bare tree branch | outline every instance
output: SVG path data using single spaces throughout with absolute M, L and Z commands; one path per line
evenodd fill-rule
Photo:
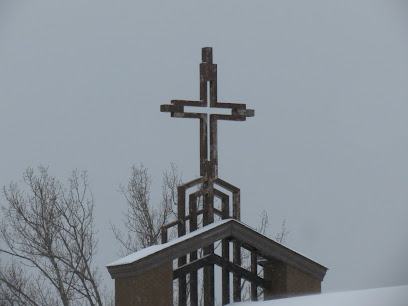
M 96 233 L 93 222 L 94 199 L 89 188 L 86 172 L 73 171 L 72 175 L 69 179 L 67 186 L 62 185 L 56 178 L 48 174 L 48 169 L 44 167 L 38 167 L 38 174 L 29 168 L 23 173 L 23 181 L 26 188 L 12 182 L 8 187 L 3 187 L 3 193 L 6 199 L 6 205 L 2 205 L 3 218 L 0 228 L 0 236 L 6 247 L 0 250 L 1 253 L 11 256 L 13 264 L 8 270 L 1 269 L 0 279 L 4 281 L 3 292 L 12 292 L 16 296 L 21 297 L 21 303 L 31 305 L 102 305 L 102 300 L 100 292 L 100 277 L 96 269 L 92 268 L 92 261 L 96 250 L 97 242 L 95 237 Z M 27 278 L 22 266 L 36 271 L 38 276 L 34 283 L 31 277 Z
M 284 244 L 286 243 L 286 239 L 289 234 L 290 234 L 290 229 L 289 231 L 286 227 L 286 219 L 283 219 L 281 227 L 281 231 L 275 235 L 275 241 L 279 243 Z
M 161 242 L 161 229 L 165 224 L 169 223 L 169 220 L 176 217 L 175 208 L 177 201 L 177 186 L 181 184 L 181 176 L 175 164 L 171 164 L 170 170 L 163 173 L 162 190 L 162 199 L 160 203 L 152 205 L 150 199 L 152 181 L 147 169 L 142 164 L 138 167 L 133 165 L 130 179 L 127 186 L 120 186 L 119 190 L 126 200 L 127 206 L 127 210 L 123 220 L 125 228 L 125 233 L 117 227 L 111 224 L 112 229 L 115 237 L 121 246 L 121 255 L 125 255 Z

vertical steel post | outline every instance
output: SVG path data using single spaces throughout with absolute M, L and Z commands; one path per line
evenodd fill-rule
M 255 252 L 251 252 L 251 272 L 257 275 L 257 255 Z M 251 283 L 251 299 L 252 301 L 256 301 L 258 300 L 257 291 L 258 287 L 257 286 L 255 283 Z
M 228 270 L 224 268 L 222 270 L 222 305 L 226 305 L 230 303 L 230 274 Z M 222 219 L 226 219 L 229 218 L 230 213 L 229 212 L 229 197 L 224 197 L 222 200 Z M 229 241 L 227 239 L 223 239 L 222 242 L 222 257 L 229 261 L 230 255 Z
M 184 187 L 180 186 L 178 188 L 178 217 L 180 222 L 178 224 L 178 238 L 186 234 L 185 217 L 185 193 L 186 191 Z M 187 281 L 185 275 L 179 278 L 179 306 L 185 306 L 187 301 L 186 296 L 186 287 Z M 178 259 L 178 266 L 181 267 L 187 263 L 187 257 L 183 256 Z
M 198 275 L 197 271 L 194 271 L 190 273 L 190 306 L 198 306 Z M 191 227 L 189 228 L 190 232 L 197 230 L 197 197 L 191 194 L 189 197 L 189 209 L 190 221 L 189 225 Z M 195 251 L 190 253 L 190 262 L 197 260 L 197 251 Z

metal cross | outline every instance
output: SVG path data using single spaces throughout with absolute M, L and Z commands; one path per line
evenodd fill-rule
M 177 211 L 177 220 L 162 226 L 162 243 L 168 242 L 167 232 L 170 227 L 177 226 L 178 237 L 185 235 L 187 229 L 186 225 L 188 219 L 190 232 L 197 230 L 198 215 L 202 214 L 202 225 L 205 226 L 214 222 L 214 215 L 218 215 L 221 219 L 234 218 L 240 221 L 240 189 L 218 177 L 217 136 L 217 120 L 224 120 L 245 121 L 247 117 L 254 117 L 254 110 L 246 108 L 245 104 L 217 102 L 217 65 L 213 63 L 211 47 L 202 48 L 202 62 L 200 66 L 200 101 L 184 100 L 172 100 L 171 104 L 161 105 L 161 112 L 170 112 L 172 117 L 187 118 L 200 118 L 200 177 L 177 187 Z M 204 288 L 204 305 L 214 305 L 214 265 L 204 266 L 203 278 Z M 198 305 L 197 271 L 192 271 L 190 275 L 190 305 Z M 222 279 L 222 297 L 223 305 L 230 303 L 229 281 L 229 272 L 223 268 Z M 185 275 L 179 279 L 179 305 L 187 305 L 187 280 Z M 241 301 L 241 276 L 233 274 L 233 295 L 234 301 Z M 233 264 L 241 265 L 241 251 L 239 243 L 233 242 Z M 225 260 L 230 261 L 229 241 L 222 240 L 222 255 Z M 209 107 L 206 112 L 187 112 L 184 107 Z M 214 254 L 214 244 L 203 247 L 204 255 Z M 187 189 L 200 186 L 198 190 L 188 195 L 188 216 L 186 212 Z M 232 205 L 229 204 L 229 196 L 216 188 L 216 185 L 232 193 Z M 231 110 L 228 114 L 211 113 L 211 108 L 218 109 Z M 187 257 L 183 256 L 178 259 L 178 267 L 187 265 Z M 214 198 L 221 199 L 221 210 L 214 207 Z M 197 251 L 190 253 L 189 257 L 190 263 L 197 259 Z M 203 200 L 203 207 L 199 210 L 197 200 L 201 196 Z
M 217 102 L 217 65 L 213 63 L 212 52 L 212 47 L 206 47 L 202 49 L 202 63 L 200 63 L 200 101 L 186 100 L 171 100 L 171 104 L 167 104 L 161 105 L 160 112 L 171 112 L 171 117 L 186 118 L 196 118 L 200 119 L 200 175 L 209 178 L 218 178 L 218 161 L 217 138 L 217 121 L 222 120 L 245 121 L 247 117 L 254 117 L 254 110 L 246 108 L 245 104 Z M 231 114 L 211 114 L 204 112 L 187 112 L 183 109 L 186 107 L 206 107 L 231 110 Z M 209 143 L 208 140 L 208 120 L 209 124 Z

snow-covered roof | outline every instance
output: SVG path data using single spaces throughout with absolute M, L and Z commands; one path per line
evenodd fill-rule
M 362 290 L 331 293 L 325 293 L 321 294 L 289 298 L 257 302 L 250 302 L 234 303 L 231 305 L 240 306 L 351 306 L 408 306 L 408 285 L 404 286 L 371 289 Z
M 328 269 L 307 257 L 284 246 L 259 233 L 254 229 L 234 219 L 227 219 L 213 223 L 181 237 L 175 239 L 163 244 L 149 247 L 141 250 L 111 263 L 107 266 L 108 270 L 113 278 L 117 278 L 135 276 L 146 271 L 154 268 L 169 261 L 180 257 L 222 239 L 236 239 L 245 245 L 249 245 L 253 248 L 259 251 L 262 257 L 282 261 L 318 279 L 322 280 L 327 270 Z
M 231 221 L 233 219 L 227 219 L 212 223 L 195 231 L 178 238 L 176 238 L 166 243 L 158 245 L 153 245 L 133 253 L 127 256 L 113 262 L 107 265 L 107 267 L 114 266 L 130 264 L 143 258 L 158 252 L 169 247 L 177 244 L 183 241 L 193 238 L 197 236 L 221 225 Z

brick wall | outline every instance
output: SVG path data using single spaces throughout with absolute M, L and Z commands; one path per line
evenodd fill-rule
M 136 305 L 145 306 L 159 305 L 168 306 L 173 305 L 173 272 L 172 261 L 163 265 L 146 272 L 136 277 L 122 278 L 115 279 L 115 306 L 132 306 Z
M 277 262 L 264 266 L 264 278 L 270 280 L 272 284 L 270 290 L 265 290 L 265 299 L 272 299 L 289 297 L 312 294 L 316 294 L 321 292 L 321 281 L 293 267 L 281 262 Z

